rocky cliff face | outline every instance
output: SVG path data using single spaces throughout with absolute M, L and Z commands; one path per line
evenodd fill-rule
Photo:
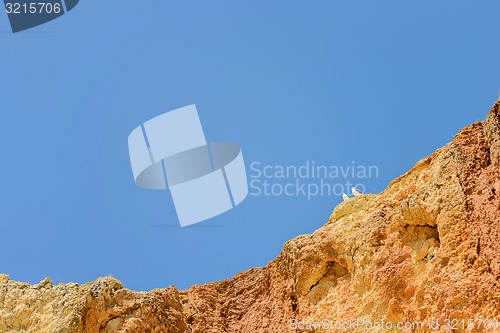
M 34 286 L 9 280 L 8 276 L 0 274 L 0 332 L 96 333 L 101 332 L 263 332 L 387 332 L 392 324 L 395 331 L 412 332 L 451 332 L 453 327 L 459 332 L 498 331 L 484 327 L 500 320 L 500 101 L 498 101 L 485 120 L 466 127 L 447 145 L 419 162 L 407 173 L 390 183 L 385 191 L 377 195 L 367 194 L 342 203 L 335 208 L 327 224 L 312 234 L 300 236 L 286 243 L 281 254 L 266 266 L 241 273 L 230 279 L 180 291 L 172 287 L 141 293 L 124 289 L 120 282 L 112 278 L 104 278 L 84 285 L 70 284 L 53 286 L 49 278 Z

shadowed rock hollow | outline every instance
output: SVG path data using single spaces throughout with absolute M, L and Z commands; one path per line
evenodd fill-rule
M 452 142 L 420 161 L 408 172 L 390 183 L 385 191 L 351 199 L 338 205 L 325 225 L 310 235 L 302 235 L 285 243 L 280 255 L 266 266 L 239 273 L 234 278 L 180 291 L 172 287 L 145 292 L 134 292 L 124 288 L 120 282 L 110 277 L 82 285 L 64 284 L 54 286 L 48 278 L 35 285 L 11 281 L 7 275 L 0 275 L 0 332 L 96 333 L 101 332 L 243 332 L 384 332 L 390 330 L 368 327 L 368 323 L 423 323 L 420 327 L 395 330 L 406 332 L 451 332 L 445 323 L 456 325 L 458 332 L 477 332 L 492 331 L 479 326 L 481 319 L 500 321 L 500 103 L 498 100 L 484 121 L 467 126 L 457 134 Z M 328 329 L 328 325 L 337 323 L 337 328 L 349 321 L 364 320 L 357 327 L 347 326 L 340 330 Z M 470 319 L 476 327 L 462 328 Z M 312 324 L 324 320 L 325 328 Z

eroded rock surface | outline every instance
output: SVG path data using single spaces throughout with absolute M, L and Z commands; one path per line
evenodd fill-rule
M 194 333 L 227 332 L 255 333 L 306 332 L 389 332 L 362 325 L 340 328 L 342 323 L 363 320 L 367 323 L 422 323 L 422 327 L 394 330 L 406 332 L 451 332 L 446 323 L 457 323 L 458 332 L 475 332 L 492 331 L 479 326 L 480 320 L 500 320 L 500 100 L 489 113 L 486 120 L 468 126 L 458 133 L 452 142 L 420 161 L 407 173 L 391 182 L 385 191 L 377 195 L 369 194 L 346 201 L 336 207 L 327 223 L 313 234 L 300 236 L 286 243 L 280 255 L 265 267 L 248 270 L 230 279 L 180 291 L 172 287 L 145 293 L 126 290 L 119 281 L 108 277 L 84 285 L 66 284 L 54 286 L 48 278 L 35 286 L 9 280 L 8 276 L 0 274 L 0 332 L 96 333 L 101 332 L 188 332 Z M 337 330 L 311 326 L 321 320 L 328 326 L 337 323 Z M 476 327 L 461 328 L 472 322 Z

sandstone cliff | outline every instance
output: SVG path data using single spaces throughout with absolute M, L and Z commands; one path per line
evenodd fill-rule
M 500 101 L 498 101 L 485 120 L 468 126 L 458 133 L 452 142 L 420 161 L 407 173 L 391 182 L 385 191 L 377 195 L 369 194 L 342 203 L 335 208 L 327 224 L 312 234 L 300 236 L 286 243 L 280 255 L 265 267 L 248 270 L 230 279 L 180 291 L 172 287 L 145 293 L 130 291 L 114 278 L 104 278 L 84 285 L 68 284 L 53 286 L 49 278 L 34 286 L 9 280 L 8 275 L 0 275 L 0 332 L 86 332 L 200 332 L 384 332 L 389 331 L 387 323 L 416 324 L 392 331 L 414 332 L 451 332 L 450 325 L 457 328 L 456 332 L 500 331 L 485 328 L 481 320 L 500 321 Z M 358 326 L 347 326 L 348 320 L 357 321 Z M 382 322 L 387 324 L 382 328 L 372 327 Z

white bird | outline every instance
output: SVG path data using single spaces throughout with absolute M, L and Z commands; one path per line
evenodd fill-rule
M 352 194 L 356 197 L 357 197 L 363 194 L 363 193 L 354 187 L 352 187 L 351 192 L 352 190 Z
M 343 201 L 346 201 L 350 199 L 350 198 L 347 194 L 343 193 L 342 194 Z

